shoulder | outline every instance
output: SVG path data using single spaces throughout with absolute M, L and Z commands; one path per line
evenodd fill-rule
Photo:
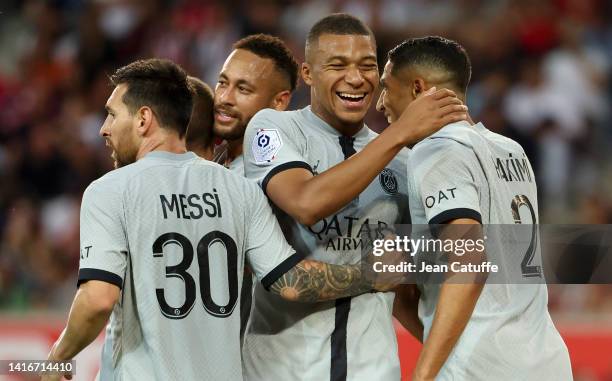
M 193 165 L 198 166 L 214 173 L 214 178 L 220 183 L 222 182 L 227 183 L 237 192 L 243 192 L 245 191 L 250 192 L 252 188 L 258 189 L 259 188 L 255 182 L 247 178 L 242 174 L 231 170 L 220 164 L 200 158 L 194 161 Z M 239 160 L 243 160 L 241 157 Z
M 106 191 L 104 192 L 116 193 L 120 193 L 125 183 L 133 174 L 137 173 L 136 167 L 136 163 L 127 166 L 112 170 L 95 180 L 86 188 L 85 193 L 92 193 Z
M 258 133 L 262 133 L 266 131 L 276 131 L 284 137 L 291 137 L 302 136 L 310 129 L 306 128 L 308 121 L 304 115 L 308 110 L 304 109 L 289 111 L 278 111 L 270 108 L 261 110 L 255 114 L 248 124 L 246 134 L 253 136 Z
M 408 156 L 411 163 L 418 163 L 424 161 L 422 160 L 430 161 L 434 158 L 447 158 L 455 154 L 468 152 L 472 150 L 470 147 L 462 142 L 448 137 L 440 136 L 436 137 L 431 137 L 424 140 L 415 145 Z
M 435 137 L 430 137 L 422 141 L 415 145 L 408 156 L 408 170 L 415 173 L 426 173 L 434 169 L 451 168 L 456 168 L 463 165 L 468 165 L 475 156 L 474 151 L 471 144 L 459 139 L 455 139 L 448 136 L 437 136 Z
M 277 128 L 284 129 L 288 127 L 289 122 L 295 122 L 299 123 L 300 118 L 301 118 L 299 110 L 295 111 L 280 111 L 268 108 L 259 111 L 253 116 L 248 125 L 251 128 L 264 128 L 270 126 Z
M 121 168 L 109 172 L 91 183 L 89 185 L 84 191 L 81 206 L 84 209 L 90 206 L 96 205 L 121 206 L 121 198 L 127 177 L 126 176 L 126 172 Z

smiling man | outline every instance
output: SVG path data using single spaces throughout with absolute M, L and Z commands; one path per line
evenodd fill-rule
M 297 85 L 298 65 L 289 49 L 281 39 L 267 34 L 256 34 L 244 38 L 236 42 L 233 46 L 233 50 L 224 63 L 215 88 L 214 123 L 214 132 L 216 136 L 225 140 L 224 144 L 216 150 L 214 161 L 240 173 L 244 175 L 242 155 L 244 133 L 248 123 L 257 112 L 265 108 L 269 108 L 280 111 L 286 110 L 289 104 L 291 96 Z
M 446 126 L 414 145 L 408 163 L 408 183 L 412 224 L 455 225 L 451 228 L 439 229 L 446 239 L 458 239 L 465 228 L 457 225 L 472 225 L 479 232 L 481 223 L 488 230 L 487 255 L 495 259 L 505 276 L 487 284 L 466 278 L 458 282 L 450 277 L 440 284 L 432 282 L 420 284 L 421 295 L 416 319 L 415 308 L 405 301 L 402 306 L 408 309 L 399 320 L 418 337 L 422 334 L 423 345 L 412 380 L 418 381 L 441 380 L 571 380 L 572 375 L 567 348 L 553 324 L 547 309 L 547 290 L 543 280 L 542 263 L 536 229 L 529 229 L 529 238 L 510 228 L 516 224 L 538 224 L 537 190 L 534 175 L 523 148 L 512 140 L 488 130 L 480 123 L 472 125 L 465 120 Z M 461 99 L 465 99 L 471 75 L 471 65 L 466 50 L 456 42 L 440 37 L 431 36 L 406 40 L 389 52 L 382 78 L 383 89 L 377 107 L 393 124 L 401 113 L 433 86 L 453 89 Z M 417 255 L 415 259 L 422 263 L 432 259 Z M 532 239 L 528 250 L 523 243 L 527 238 Z M 413 328 L 422 323 L 421 332 Z M 474 251 L 464 258 L 474 256 Z
M 240 291 L 245 261 L 266 288 L 288 300 L 307 302 L 340 298 L 371 291 L 373 285 L 362 273 L 359 265 L 338 266 L 300 258 L 286 241 L 265 197 L 257 185 L 217 164 L 209 162 L 186 150 L 184 138 L 192 110 L 192 95 L 185 71 L 170 60 L 150 59 L 134 62 L 117 70 L 111 77 L 114 89 L 106 104 L 108 114 L 99 132 L 112 147 L 117 168 L 90 184 L 84 192 L 80 217 L 80 261 L 77 292 L 64 330 L 49 354 L 49 360 L 70 360 L 97 337 L 109 318 L 100 370 L 100 380 L 242 380 L 240 341 Z M 60 379 L 56 374 L 43 376 L 44 381 Z
M 433 92 L 415 102 L 396 122 L 378 136 L 363 123 L 379 82 L 375 37 L 361 20 L 346 14 L 333 14 L 318 21 L 310 31 L 306 42 L 305 61 L 301 69 L 302 79 L 310 87 L 311 106 L 297 111 L 280 112 L 267 109 L 256 114 L 247 127 L 244 142 L 245 175 L 258 182 L 275 206 L 284 233 L 299 255 L 340 264 L 357 264 L 361 259 L 361 250 L 369 237 L 370 226 L 392 226 L 408 215 L 405 160 L 403 148 L 445 124 L 465 118 L 466 107 L 448 90 Z M 396 342 L 391 315 L 394 293 L 372 293 L 325 303 L 298 305 L 267 294 L 258 285 L 243 350 L 245 374 L 248 380 L 399 380 L 400 373 Z M 292 279 L 279 287 L 290 287 Z

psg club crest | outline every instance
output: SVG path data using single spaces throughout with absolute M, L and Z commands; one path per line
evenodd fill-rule
M 380 184 L 384 191 L 392 196 L 398 192 L 398 182 L 395 176 L 391 170 L 386 168 L 380 173 L 379 178 Z

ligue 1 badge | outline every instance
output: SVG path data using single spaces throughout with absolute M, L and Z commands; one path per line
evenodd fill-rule
M 398 192 L 398 182 L 395 176 L 391 170 L 386 168 L 379 174 L 379 179 L 381 186 L 386 193 L 393 195 Z
M 276 129 L 259 129 L 254 138 L 252 144 L 252 151 L 257 164 L 269 164 L 276 156 L 282 145 L 282 141 L 280 135 Z

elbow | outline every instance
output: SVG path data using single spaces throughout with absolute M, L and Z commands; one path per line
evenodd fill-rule
M 117 300 L 111 297 L 102 297 L 90 298 L 89 302 L 92 312 L 99 316 L 107 316 L 111 314 L 117 302 Z
M 107 316 L 111 314 L 115 306 L 118 301 L 119 292 L 113 292 L 116 290 L 112 290 L 109 292 L 105 292 L 109 290 L 104 290 L 104 292 L 99 292 L 99 290 L 94 290 L 86 288 L 82 290 L 82 296 L 88 308 L 94 316 Z
M 320 220 L 314 214 L 306 212 L 297 216 L 295 216 L 296 220 L 301 224 L 307 226 L 311 226 L 317 223 Z
M 97 303 L 96 309 L 100 315 L 110 315 L 112 312 L 117 302 L 118 301 L 109 298 L 105 298 Z
M 315 209 L 316 205 L 311 200 L 307 199 L 303 200 L 297 200 L 295 204 L 295 212 L 293 216 L 299 223 L 306 226 L 310 226 L 315 224 L 322 218 L 318 216 Z

